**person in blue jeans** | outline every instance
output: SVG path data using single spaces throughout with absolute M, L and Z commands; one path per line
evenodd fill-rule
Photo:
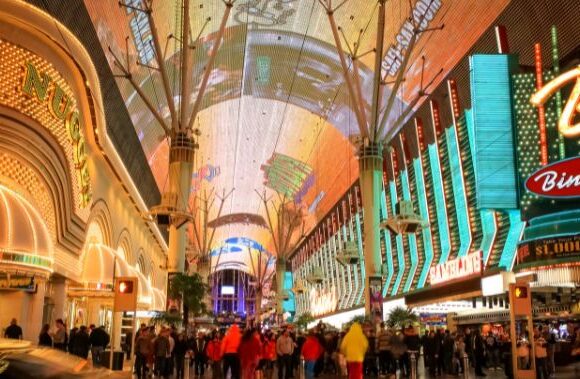
M 306 379 L 310 379 L 314 378 L 314 370 L 316 362 L 324 352 L 324 350 L 314 332 L 311 330 L 302 347 L 301 355 L 305 361 L 305 373 Z

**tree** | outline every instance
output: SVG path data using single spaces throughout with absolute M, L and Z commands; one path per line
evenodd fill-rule
M 306 329 L 308 325 L 309 324 L 314 321 L 315 321 L 315 318 L 308 312 L 302 314 L 293 322 L 301 329 Z
M 418 318 L 411 308 L 408 309 L 404 307 L 399 306 L 392 309 L 388 316 L 387 323 L 390 327 L 394 327 L 398 328 L 403 327 L 409 324 L 417 323 Z
M 198 273 L 193 273 L 192 275 L 188 275 L 181 273 L 179 273 L 174 276 L 168 289 L 168 296 L 177 299 L 177 298 L 181 299 L 183 306 L 183 323 L 187 332 L 189 316 L 190 312 L 194 316 L 199 316 L 207 312 L 207 307 L 204 299 L 209 287 Z

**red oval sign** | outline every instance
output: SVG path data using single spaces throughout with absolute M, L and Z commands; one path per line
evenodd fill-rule
M 530 176 L 525 183 L 526 188 L 531 192 L 544 197 L 563 198 L 580 197 L 580 157 L 576 157 L 557 162 L 543 167 Z

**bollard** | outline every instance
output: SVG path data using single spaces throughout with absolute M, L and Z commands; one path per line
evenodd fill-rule
M 184 378 L 189 378 L 190 376 L 190 359 L 192 359 L 186 354 L 184 362 Z
M 468 379 L 469 377 L 468 373 L 469 371 L 469 359 L 467 353 L 464 352 L 463 357 L 463 375 L 464 379 Z
M 416 366 L 417 360 L 416 355 L 416 351 L 409 351 L 410 357 L 410 366 L 411 373 L 410 378 L 413 379 L 417 379 L 417 364 Z
M 299 368 L 300 372 L 299 373 L 299 377 L 300 379 L 304 379 L 306 378 L 305 365 L 305 361 L 303 357 L 300 357 L 300 364 Z

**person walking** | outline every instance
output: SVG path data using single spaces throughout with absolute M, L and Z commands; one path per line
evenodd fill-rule
M 222 370 L 221 363 L 222 359 L 221 346 L 221 342 L 219 338 L 219 334 L 216 332 L 214 332 L 210 341 L 208 342 L 206 350 L 206 354 L 212 369 L 212 379 L 222 379 Z
M 305 362 L 305 379 L 314 379 L 314 368 L 317 361 L 323 354 L 324 350 L 319 341 L 314 331 L 311 330 L 306 338 L 301 350 L 301 355 Z
M 271 333 L 266 333 L 263 338 L 263 342 L 262 347 L 263 348 L 262 361 L 263 362 L 262 367 L 266 379 L 273 379 L 274 367 L 276 360 L 277 355 L 276 352 L 276 341 Z
M 387 328 L 385 323 L 383 321 L 381 324 L 381 329 L 378 336 L 378 345 L 380 369 L 380 373 L 384 375 L 391 373 L 392 360 L 391 345 L 392 334 L 391 330 Z
M 152 352 L 153 348 L 148 328 L 141 328 L 141 329 L 135 342 L 135 362 L 137 378 L 140 379 L 145 379 L 147 376 L 147 361 L 148 357 Z
M 543 336 L 540 330 L 536 335 L 534 339 L 535 355 L 536 377 L 538 379 L 548 379 L 549 377 L 547 362 L 548 353 L 547 352 L 547 342 Z
M 294 351 L 294 342 L 290 336 L 288 331 L 289 330 L 285 329 L 281 336 L 277 339 L 276 346 L 276 350 L 278 357 L 278 379 L 288 379 L 293 377 L 292 366 L 292 355 Z
M 181 333 L 176 336 L 175 346 L 173 350 L 174 359 L 175 359 L 176 379 L 184 379 L 185 360 L 185 356 L 188 349 L 187 342 L 186 338 L 184 333 Z
M 62 319 L 56 319 L 56 330 L 53 335 L 53 340 L 54 348 L 64 351 L 67 351 L 68 336 L 66 332 L 66 328 L 64 323 Z
M 485 376 L 487 375 L 483 372 L 483 368 L 485 360 L 485 350 L 484 341 L 479 330 L 476 330 L 472 339 L 472 349 L 474 357 L 475 362 L 475 372 L 476 376 Z
M 346 357 L 348 374 L 349 379 L 363 379 L 363 363 L 366 352 L 368 348 L 368 341 L 363 332 L 361 326 L 358 322 L 354 322 L 351 326 L 348 332 L 342 340 L 340 347 L 340 351 Z
M 71 339 L 71 346 L 70 353 L 80 357 L 84 359 L 88 358 L 89 349 L 90 345 L 90 338 L 86 326 L 82 325 L 79 330 L 75 333 L 74 338 Z
M 194 375 L 199 376 L 204 376 L 204 370 L 207 359 L 206 356 L 206 348 L 207 342 L 206 342 L 204 334 L 200 332 L 197 336 L 197 338 L 192 341 L 192 346 L 190 346 L 193 352 L 194 366 Z
M 222 341 L 223 370 L 223 374 L 226 378 L 229 370 L 231 373 L 231 379 L 240 379 L 240 364 L 238 351 L 241 341 L 241 333 L 237 324 L 233 324 L 224 337 Z
M 153 340 L 153 349 L 155 357 L 155 361 L 154 372 L 157 376 L 166 378 L 168 377 L 167 368 L 167 357 L 170 352 L 170 344 L 169 340 L 167 336 L 168 334 L 167 330 L 163 328 L 157 337 Z
M 257 331 L 253 329 L 247 329 L 242 337 L 239 349 L 239 355 L 242 372 L 242 379 L 254 379 L 260 358 L 261 360 L 262 345 Z
M 41 346 L 48 347 L 52 347 L 52 337 L 51 337 L 49 332 L 50 326 L 49 324 L 44 324 L 39 335 L 39 340 L 38 345 Z
M 99 326 L 101 327 L 96 328 L 90 333 L 89 340 L 91 347 L 91 355 L 94 367 L 98 367 L 104 364 L 101 359 L 104 351 L 110 340 L 109 336 L 104 329 L 104 326 Z
M 17 319 L 13 318 L 10 323 L 10 324 L 5 330 L 4 334 L 4 338 L 21 340 L 23 338 L 23 334 L 22 329 L 21 327 L 17 325 Z

